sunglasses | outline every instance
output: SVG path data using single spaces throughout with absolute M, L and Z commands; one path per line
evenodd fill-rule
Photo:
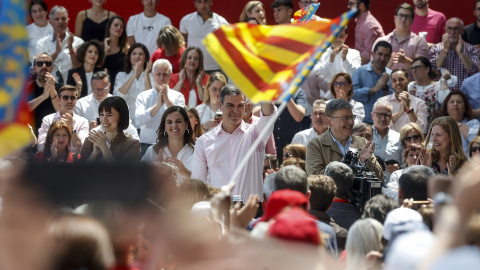
M 283 153 L 283 158 L 287 158 L 292 157 L 291 153 L 285 153 L 284 155 Z
M 405 139 L 407 142 L 411 142 L 413 138 L 414 142 L 415 141 L 420 139 L 422 137 L 419 135 L 415 135 L 410 137 L 405 137 Z
M 77 98 L 78 97 L 71 95 L 73 96 L 63 95 L 62 98 L 64 101 L 68 101 L 69 97 L 71 101 L 75 101 Z
M 53 62 L 49 61 L 36 61 L 35 65 L 38 67 L 42 67 L 45 63 L 45 66 L 49 67 L 52 66 Z
M 471 153 L 475 153 L 479 151 L 480 151 L 480 147 L 471 147 L 470 150 Z

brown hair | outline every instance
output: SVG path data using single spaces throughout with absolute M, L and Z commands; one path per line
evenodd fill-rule
M 472 147 L 474 142 L 475 143 L 480 144 L 480 136 L 478 136 L 472 140 L 469 144 L 469 148 L 468 146 L 469 151 L 468 155 L 471 159 L 472 155 L 471 149 Z M 480 130 L 479 131 L 480 133 Z
M 414 123 L 407 123 L 409 124 L 405 124 L 400 130 L 400 135 L 401 145 L 405 148 L 407 147 L 405 143 L 405 138 L 407 137 L 408 133 L 412 131 L 413 130 L 417 132 L 421 137 L 422 145 L 423 145 L 425 138 L 423 132 L 418 124 Z
M 157 43 L 158 48 L 162 48 L 162 46 L 164 47 L 166 52 L 173 55 L 178 55 L 180 50 L 180 49 L 185 47 L 185 41 L 183 36 L 179 30 L 175 27 L 171 25 L 167 25 L 163 27 L 162 27 L 160 31 L 159 32 L 156 43 Z
M 76 53 L 76 60 L 77 60 L 79 64 L 83 64 L 85 61 L 85 56 L 87 51 L 90 46 L 94 46 L 97 48 L 98 52 L 98 59 L 95 65 L 97 67 L 102 67 L 104 63 L 105 55 L 103 44 L 101 43 L 97 40 L 89 40 L 81 45 L 77 50 Z
M 285 146 L 283 150 L 283 152 L 284 154 L 287 150 L 291 152 L 292 156 L 295 157 L 305 160 L 306 158 L 306 147 L 302 144 L 289 144 Z
M 198 111 L 193 107 L 189 106 L 185 106 L 184 109 L 188 112 L 192 113 L 195 118 L 196 118 L 197 122 L 197 123 L 194 128 L 193 126 L 194 132 L 194 136 L 198 138 L 199 137 L 204 134 L 203 128 L 201 126 L 201 120 L 199 116 Z
M 116 19 L 120 20 L 123 24 L 123 29 L 121 37 L 119 39 L 118 44 L 122 53 L 125 53 L 128 49 L 127 37 L 126 30 L 126 24 L 124 19 L 120 16 L 115 16 L 111 18 L 110 18 L 108 22 L 107 23 L 105 38 L 109 38 L 110 36 L 110 28 L 114 21 Z
M 424 148 L 423 145 L 418 144 L 414 143 L 412 144 L 406 148 L 405 153 L 404 151 L 403 161 L 405 164 L 409 153 L 412 151 L 415 152 L 415 151 L 419 151 Z
M 187 58 L 188 53 L 192 50 L 195 50 L 199 56 L 199 64 L 197 69 L 195 73 L 195 76 L 193 82 L 195 82 L 198 75 L 203 71 L 205 71 L 204 68 L 204 58 L 203 53 L 199 47 L 191 46 L 190 46 L 186 48 L 182 54 L 180 62 L 180 69 L 184 69 L 186 64 Z
M 179 200 L 186 209 L 190 210 L 194 204 L 201 201 L 208 200 L 210 196 L 209 190 L 207 186 L 203 181 L 195 179 L 188 179 L 181 183 L 177 191 L 176 199 Z
M 330 90 L 331 93 L 334 98 L 337 98 L 336 95 L 333 84 L 338 77 L 344 77 L 347 82 L 351 87 L 351 88 L 347 94 L 346 92 L 346 94 L 349 99 L 352 98 L 353 94 L 353 84 L 352 79 L 348 73 L 339 73 L 335 74 L 331 81 L 329 86 Z
M 333 202 L 337 189 L 336 185 L 334 181 L 331 177 L 324 175 L 311 175 L 307 178 L 309 187 L 311 191 L 311 195 L 309 200 L 310 204 L 312 210 L 326 211 L 330 206 Z
M 186 130 L 184 136 L 184 145 L 188 144 L 193 150 L 195 142 L 193 138 L 193 131 L 189 119 L 188 114 L 185 109 L 179 106 L 172 106 L 167 108 L 163 114 L 159 128 L 157 130 L 157 143 L 153 147 L 156 153 L 161 149 L 168 145 L 168 138 L 165 134 L 166 119 L 168 115 L 174 112 L 179 112 L 183 117 L 186 124 Z
M 71 128 L 66 122 L 62 120 L 58 120 L 50 125 L 49 129 L 48 129 L 46 138 L 45 142 L 45 146 L 43 152 L 43 156 L 46 158 L 50 158 L 52 155 L 51 150 L 51 146 L 54 142 L 53 138 L 56 131 L 62 129 L 62 128 L 66 130 L 69 138 L 68 141 L 67 146 L 66 144 L 65 149 L 68 158 L 68 156 L 70 152 L 70 147 L 72 140 L 72 132 Z M 58 160 L 61 157 L 57 157 Z
M 280 168 L 287 166 L 292 165 L 299 167 L 301 169 L 306 172 L 306 164 L 305 160 L 299 158 L 293 157 L 291 158 L 285 159 L 280 166 Z
M 459 95 L 462 97 L 464 104 L 465 110 L 463 118 L 467 118 L 469 120 L 473 119 L 473 116 L 472 109 L 467 97 L 462 91 L 458 90 L 452 90 L 446 97 L 442 105 L 442 107 L 440 112 L 442 116 L 449 116 L 448 113 L 447 107 L 450 99 L 453 95 Z

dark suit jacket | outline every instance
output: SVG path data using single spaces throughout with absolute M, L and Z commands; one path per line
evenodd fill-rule
M 79 67 L 74 69 L 69 70 L 67 78 L 67 84 L 69 85 L 76 86 L 75 79 L 74 81 L 73 76 L 74 72 L 79 74 L 83 84 L 82 86 L 82 90 L 79 97 L 77 98 L 80 98 L 88 95 L 88 86 L 87 82 L 86 73 L 83 65 Z M 93 73 L 100 71 L 103 69 L 95 67 Z
M 330 134 L 330 128 L 326 132 L 310 141 L 307 146 L 306 157 L 306 170 L 308 175 L 317 174 L 323 174 L 326 166 L 333 161 L 341 161 L 343 158 L 343 154 L 333 140 Z M 372 153 L 372 156 L 365 165 L 374 172 L 379 181 L 383 181 L 384 175 L 381 165 L 377 162 L 376 158 Z M 364 138 L 352 135 L 352 144 L 357 142 L 359 150 L 361 149 L 367 144 L 367 140 Z

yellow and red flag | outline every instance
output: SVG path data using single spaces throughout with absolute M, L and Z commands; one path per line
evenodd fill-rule
M 296 91 L 322 54 L 330 45 L 341 30 L 355 14 L 356 10 L 352 10 L 337 18 L 327 21 L 310 21 L 305 23 L 271 26 L 255 25 L 244 23 L 240 23 L 228 26 L 224 25 L 219 29 L 208 35 L 203 42 L 209 52 L 229 78 L 255 103 L 262 101 L 279 101 L 286 100 Z
M 294 18 L 293 23 L 298 23 L 307 22 L 312 19 L 313 16 L 320 5 L 320 3 L 315 3 L 317 4 L 311 4 L 299 10 L 294 13 Z
M 31 117 L 27 107 L 27 101 L 28 93 L 25 88 L 28 69 L 27 50 L 28 41 L 25 27 L 26 21 L 26 0 L 10 0 L 8 1 L 0 1 L 0 104 L 0 158 L 5 156 L 21 148 L 32 140 L 30 129 L 26 124 L 30 122 Z

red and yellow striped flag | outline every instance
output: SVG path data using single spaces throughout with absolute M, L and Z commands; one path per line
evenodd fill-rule
M 228 26 L 224 25 L 219 29 L 208 35 L 203 42 L 209 52 L 229 78 L 255 103 L 262 101 L 280 101 L 289 98 L 301 84 L 323 52 L 329 47 L 342 28 L 346 26 L 355 13 L 352 10 L 331 21 L 310 21 L 306 23 L 270 26 L 256 25 L 241 23 Z

